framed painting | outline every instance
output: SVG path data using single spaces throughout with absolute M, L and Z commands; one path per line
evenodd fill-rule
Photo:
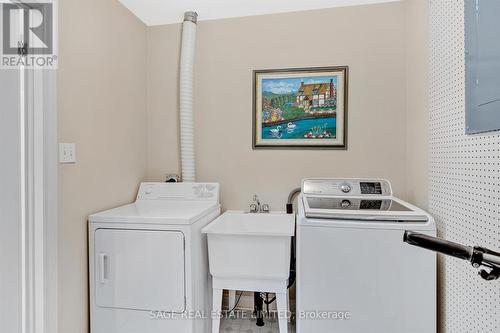
M 295 69 L 261 70 L 254 70 L 253 95 L 253 149 L 267 149 L 271 148 L 280 149 L 347 149 L 347 113 L 348 91 L 348 66 L 330 67 Z

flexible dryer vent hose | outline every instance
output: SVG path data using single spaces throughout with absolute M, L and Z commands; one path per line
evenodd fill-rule
M 186 12 L 183 24 L 180 66 L 180 133 L 181 163 L 182 179 L 186 182 L 195 182 L 195 162 L 194 139 L 193 110 L 193 73 L 195 49 L 197 14 L 194 12 Z

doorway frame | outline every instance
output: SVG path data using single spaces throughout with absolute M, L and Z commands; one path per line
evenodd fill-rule
M 24 132 L 25 141 L 23 149 L 24 162 L 22 167 L 23 187 L 22 224 L 23 252 L 23 306 L 22 321 L 23 333 L 57 333 L 58 295 L 58 180 L 57 117 L 57 74 L 56 70 L 34 69 L 23 69 L 24 82 L 22 86 L 24 103 Z
M 57 103 L 57 69 L 48 69 L 25 68 L 22 75 L 24 80 L 23 88 L 24 116 L 24 126 L 25 134 L 23 175 L 24 179 L 24 208 L 23 233 L 24 240 L 23 309 L 22 322 L 23 333 L 58 333 L 58 327 L 58 165 Z M 57 1 L 54 1 L 55 10 L 57 14 Z M 23 2 L 19 6 L 27 6 Z M 53 22 L 57 26 L 57 18 Z

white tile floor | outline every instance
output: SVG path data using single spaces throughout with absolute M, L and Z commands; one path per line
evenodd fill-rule
M 256 326 L 256 319 L 252 318 L 251 313 L 246 315 L 224 318 L 221 320 L 220 333 L 279 333 L 278 321 L 274 318 L 264 318 L 265 325 L 261 327 Z M 288 326 L 288 333 L 295 333 L 295 327 L 289 323 Z

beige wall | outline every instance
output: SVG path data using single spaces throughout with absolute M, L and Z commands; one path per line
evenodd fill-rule
M 393 3 L 200 22 L 198 28 L 195 70 L 195 117 L 197 172 L 198 180 L 221 182 L 223 208 L 238 209 L 246 208 L 254 193 L 260 194 L 262 201 L 270 202 L 273 209 L 282 209 L 289 191 L 300 185 L 300 179 L 308 177 L 383 177 L 391 180 L 398 195 L 406 198 L 406 87 L 407 83 L 405 3 Z M 319 151 L 251 150 L 252 125 L 252 70 L 258 69 L 319 66 L 349 65 L 350 69 L 348 151 Z M 148 28 L 148 179 L 162 181 L 166 172 L 179 172 L 178 131 L 178 66 L 181 25 L 167 25 Z
M 60 62 L 58 78 L 59 142 L 77 142 L 77 164 L 59 166 L 60 200 L 59 247 L 59 332 L 66 333 L 88 332 L 87 217 L 90 213 L 131 201 L 135 194 L 139 182 L 145 178 L 147 141 L 146 136 L 146 27 L 115 0 L 65 0 L 59 2 L 60 8 Z
M 429 40 L 430 36 L 429 25 L 429 2 L 422 0 L 406 0 L 407 10 L 407 133 L 406 140 L 407 186 L 408 200 L 420 207 L 426 209 L 428 208 L 428 161 L 429 147 L 428 143 L 429 113 Z

